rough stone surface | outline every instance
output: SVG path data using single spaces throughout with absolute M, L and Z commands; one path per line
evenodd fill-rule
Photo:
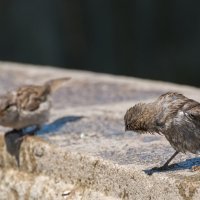
M 56 92 L 53 96 L 53 106 L 51 120 L 33 137 L 26 137 L 23 142 L 17 145 L 13 142 L 18 136 L 17 134 L 7 135 L 3 134 L 8 131 L 1 126 L 0 151 L 0 199 L 81 199 L 94 200 L 103 199 L 107 200 L 128 199 L 144 200 L 155 199 L 182 199 L 187 200 L 192 199 L 197 200 L 200 196 L 200 172 L 191 170 L 192 166 L 200 165 L 200 158 L 192 154 L 181 154 L 173 161 L 179 164 L 167 171 L 155 173 L 149 177 L 148 172 L 151 167 L 160 165 L 166 161 L 174 151 L 162 135 L 140 135 L 130 132 L 124 133 L 123 116 L 129 107 L 140 101 L 150 101 L 156 98 L 161 94 L 168 91 L 178 91 L 189 97 L 200 101 L 200 90 L 197 88 L 147 80 L 78 71 L 57 69 L 48 67 L 42 68 L 35 66 L 1 62 L 0 67 L 0 95 L 22 84 L 39 84 L 49 79 L 69 75 L 72 79 L 67 86 Z

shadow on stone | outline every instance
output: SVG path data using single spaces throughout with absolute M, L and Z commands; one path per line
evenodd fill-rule
M 78 121 L 82 119 L 84 117 L 82 116 L 67 116 L 57 119 L 51 123 L 43 126 L 38 132 L 37 130 L 37 135 L 41 135 L 50 133 L 55 132 L 62 128 L 62 127 L 68 123 Z
M 21 131 L 15 130 L 10 131 L 6 132 L 4 136 L 7 152 L 11 154 L 11 155 L 15 157 L 17 164 L 18 168 L 20 165 L 19 157 L 20 147 L 23 140 L 23 133 L 22 129 Z
M 160 173 L 172 171 L 184 170 L 188 169 L 192 169 L 192 167 L 196 166 L 200 166 L 200 158 L 190 158 L 192 159 L 187 159 L 184 161 L 177 163 L 176 163 L 169 165 L 169 167 L 165 170 L 151 170 L 153 169 L 142 170 L 148 175 L 152 175 L 154 173 Z
M 24 138 L 25 137 L 29 135 L 35 135 L 35 131 L 33 131 L 38 129 L 31 129 L 27 128 L 25 129 L 17 130 L 13 130 L 6 132 L 4 136 L 7 152 L 11 154 L 11 155 L 15 157 L 17 164 L 18 168 L 20 165 L 20 163 L 19 156 L 21 144 Z M 65 125 L 66 123 L 73 122 L 77 121 L 83 118 L 83 116 L 67 116 L 58 119 L 51 123 L 43 126 L 40 130 L 36 132 L 38 136 L 39 135 L 40 135 L 57 131 Z

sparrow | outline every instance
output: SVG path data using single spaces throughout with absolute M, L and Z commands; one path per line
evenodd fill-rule
M 69 76 L 64 78 L 60 78 L 52 80 L 46 82 L 42 85 L 28 85 L 22 86 L 15 90 L 8 92 L 0 97 L 0 125 L 2 126 L 11 128 L 15 130 L 20 130 L 27 127 L 32 126 L 36 126 L 36 129 L 39 129 L 44 123 L 48 121 L 50 112 L 51 104 L 51 94 L 59 88 L 64 85 L 66 81 L 70 80 Z
M 200 103 L 192 99 L 190 99 L 181 94 L 174 92 L 169 92 L 162 95 L 157 99 L 153 102 L 149 103 L 139 103 L 128 109 L 124 117 L 125 127 L 125 131 L 134 131 L 140 133 L 156 133 L 164 135 L 176 152 L 167 160 L 163 166 L 159 167 L 154 167 L 153 170 L 163 170 L 167 169 L 169 164 L 175 156 L 181 152 L 182 153 L 190 152 L 194 154 L 200 153 Z

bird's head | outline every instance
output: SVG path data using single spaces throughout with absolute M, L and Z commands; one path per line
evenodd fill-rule
M 10 123 L 10 121 L 16 121 L 17 117 L 17 109 L 12 100 L 9 96 L 10 95 L 6 95 L 4 96 L 0 96 L 0 125 L 7 126 L 7 123 Z
M 5 97 L 0 97 L 0 116 L 6 115 L 4 114 L 6 113 L 10 106 L 8 99 L 4 98 Z
M 143 118 L 143 114 L 145 107 L 146 104 L 144 103 L 140 103 L 138 104 L 137 104 L 129 109 L 127 111 L 124 117 L 125 127 L 125 131 L 133 131 L 140 132 L 147 131 L 144 124 L 145 124 Z

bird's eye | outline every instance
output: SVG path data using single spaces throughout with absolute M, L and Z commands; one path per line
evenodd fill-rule
M 195 115 L 194 114 L 190 114 L 188 115 L 192 118 L 195 118 Z
M 10 107 L 10 105 L 7 105 L 3 108 L 5 109 L 1 109 L 4 111 L 8 110 Z
M 128 131 L 131 127 L 131 125 L 129 124 L 128 125 L 127 123 L 126 128 Z

